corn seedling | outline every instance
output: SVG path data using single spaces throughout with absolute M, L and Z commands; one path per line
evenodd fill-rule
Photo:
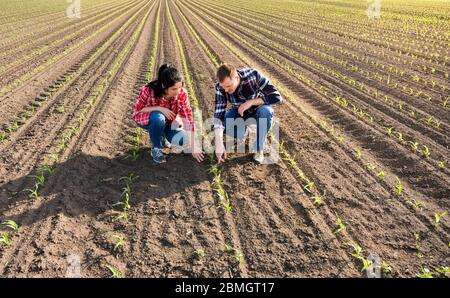
M 433 278 L 433 274 L 429 269 L 425 268 L 421 268 L 421 270 L 416 276 L 416 277 L 423 278 Z
M 377 177 L 381 178 L 379 179 L 384 179 L 385 175 L 385 173 L 383 170 L 381 171 L 377 174 Z
M 224 209 L 226 213 L 228 213 L 232 211 L 232 207 L 228 196 L 228 193 L 225 192 L 224 195 L 225 193 L 225 200 L 221 202 L 221 204 Z
M 439 168 L 445 168 L 445 162 L 441 161 L 442 162 L 438 162 L 437 165 Z
M 200 248 L 198 250 L 197 248 L 194 252 L 195 257 L 200 258 L 204 256 L 205 254 L 204 250 Z
M 66 111 L 65 110 L 64 106 L 60 106 L 56 108 L 56 111 L 61 114 L 62 114 Z
M 338 226 L 339 226 L 337 230 L 333 233 L 338 234 L 343 234 L 343 232 L 344 232 L 346 228 L 341 218 L 339 217 L 338 216 L 337 222 Z
M 1 224 L 3 225 L 10 228 L 15 231 L 18 230 L 19 227 L 17 223 L 11 220 L 6 220 L 8 221 L 5 221 Z
M 29 192 L 29 197 L 32 198 L 38 198 L 39 196 L 38 192 L 39 188 L 39 184 L 36 183 L 34 187 L 34 189 L 26 189 L 23 191 L 28 192 Z
M 372 171 L 373 170 L 377 167 L 376 166 L 374 163 L 368 163 L 367 166 L 368 169 Z
M 423 147 L 422 154 L 425 158 L 427 158 L 431 155 L 430 151 L 428 147 L 424 145 Z
M 239 250 L 235 249 L 236 253 L 232 256 L 232 260 L 233 259 L 235 263 L 239 264 L 242 263 L 243 259 L 243 255 Z
M 318 206 L 320 206 L 322 203 L 322 198 L 321 196 L 317 194 L 318 195 L 315 195 L 312 199 L 314 200 L 313 203 Z
M 381 265 L 380 266 L 381 269 L 384 275 L 384 276 L 388 276 L 392 271 L 392 267 L 390 266 L 389 265 L 389 264 L 384 261 L 383 261 Z
M 401 182 L 397 176 L 395 178 L 397 184 L 396 185 L 396 191 L 397 195 L 400 195 L 403 191 L 404 189 L 402 184 L 401 183 Z
M 6 233 L 2 233 L 1 235 L 0 233 L 0 243 L 3 243 L 8 246 L 11 244 L 11 241 Z
M 356 150 L 355 154 L 358 159 L 361 159 L 362 154 L 360 149 L 356 149 Z
M 418 210 L 422 210 L 423 209 L 421 208 L 426 206 L 421 202 L 417 200 L 413 199 L 412 201 L 410 200 L 407 202 L 410 204 L 416 209 Z
M 418 151 L 418 147 L 419 143 L 418 142 L 408 141 L 408 142 L 411 146 L 411 147 L 414 152 Z
M 315 185 L 314 181 L 310 181 L 305 185 L 303 187 L 304 189 L 309 192 L 312 193 L 313 189 Z
M 439 214 L 437 213 L 434 214 L 435 227 L 438 228 L 439 225 L 442 219 L 446 214 L 446 212 L 443 212 Z
M 438 267 L 437 269 L 436 267 L 436 272 L 443 274 L 448 277 L 449 275 L 450 277 L 450 267 Z
M 7 136 L 5 132 L 1 132 L 3 133 L 0 133 L 0 140 L 3 144 L 6 140 Z
M 389 127 L 388 129 L 387 127 L 387 133 L 390 137 L 392 135 L 394 127 L 393 129 L 393 127 Z
M 121 274 L 119 270 L 109 265 L 105 265 L 106 268 L 109 269 L 112 274 L 112 276 L 110 277 L 117 278 L 121 278 Z
M 116 235 L 114 235 L 113 238 L 115 238 L 114 250 L 113 248 L 114 252 L 115 251 L 121 247 L 123 247 L 125 243 L 124 237 Z
M 234 251 L 234 247 L 233 247 L 229 245 L 225 245 L 224 251 L 227 253 L 232 253 Z
M 59 154 L 55 152 L 53 152 L 49 154 L 50 156 L 55 162 L 59 162 Z

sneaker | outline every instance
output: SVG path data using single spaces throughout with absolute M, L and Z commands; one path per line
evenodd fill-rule
M 153 157 L 153 161 L 156 163 L 162 163 L 166 162 L 166 160 L 162 149 L 160 148 L 153 148 L 151 151 L 151 156 Z
M 254 160 L 260 164 L 263 163 L 264 159 L 264 153 L 263 151 L 259 151 L 255 153 L 253 159 L 254 157 Z

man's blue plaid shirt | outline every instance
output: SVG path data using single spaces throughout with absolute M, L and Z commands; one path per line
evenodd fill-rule
M 232 95 L 227 93 L 220 87 L 219 83 L 216 83 L 215 90 L 215 115 L 214 128 L 224 128 L 224 120 L 227 102 L 231 103 L 233 108 L 238 108 L 243 103 L 248 100 L 260 98 L 265 102 L 263 103 L 270 105 L 280 103 L 282 100 L 280 93 L 269 80 L 255 69 L 241 69 L 237 71 L 241 79 L 241 84 Z

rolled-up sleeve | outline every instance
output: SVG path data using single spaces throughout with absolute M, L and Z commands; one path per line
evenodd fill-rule
M 227 101 L 225 96 L 221 90 L 220 89 L 219 84 L 216 84 L 215 91 L 215 100 L 214 125 L 214 129 L 219 128 L 224 128 L 224 122 L 225 112 Z
M 263 98 L 262 98 L 266 104 L 278 104 L 282 102 L 282 98 L 280 93 L 267 77 L 266 77 L 257 71 L 257 70 L 253 70 L 256 72 L 254 74 L 256 78 L 257 84 L 258 82 L 260 92 L 263 94 Z

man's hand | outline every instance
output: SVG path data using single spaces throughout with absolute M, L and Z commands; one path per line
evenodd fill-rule
M 250 100 L 248 101 L 247 101 L 240 105 L 238 109 L 238 112 L 241 117 L 243 117 L 245 111 L 249 109 L 253 105 L 251 100 Z
M 222 142 L 222 144 L 216 145 L 216 150 L 215 150 L 217 161 L 218 159 L 218 164 L 225 161 L 227 157 L 227 153 L 225 149 L 225 147 Z
M 263 99 L 259 98 L 254 99 L 248 100 L 239 106 L 238 111 L 239 114 L 242 118 L 244 116 L 244 112 L 253 106 L 259 106 L 264 104 L 264 103 Z
M 193 152 L 192 155 L 195 160 L 200 163 L 201 162 L 204 160 L 204 156 L 202 152 L 198 153 L 199 152 Z

